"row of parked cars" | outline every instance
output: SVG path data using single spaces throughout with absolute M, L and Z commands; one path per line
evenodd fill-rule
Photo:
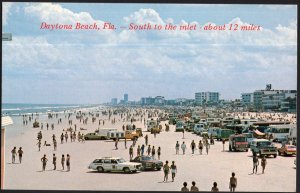
M 155 170 L 160 171 L 163 166 L 163 162 L 159 160 L 154 159 L 150 156 L 142 155 L 144 156 L 138 156 L 133 159 L 129 161 L 125 161 L 123 158 L 119 157 L 102 157 L 94 160 L 88 167 L 88 169 L 97 170 L 95 171 L 102 172 L 119 172 L 130 173 L 134 173 L 141 170 Z

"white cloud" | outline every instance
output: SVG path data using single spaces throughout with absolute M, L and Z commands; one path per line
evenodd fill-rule
M 2 2 L 2 19 L 3 25 L 7 25 L 8 14 L 9 16 L 10 14 L 10 10 L 13 4 L 12 2 Z

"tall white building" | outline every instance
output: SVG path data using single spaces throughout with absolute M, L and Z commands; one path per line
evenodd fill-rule
M 195 101 L 197 104 L 201 104 L 201 105 L 206 102 L 208 102 L 217 103 L 219 100 L 219 92 L 197 92 L 199 93 L 195 93 Z

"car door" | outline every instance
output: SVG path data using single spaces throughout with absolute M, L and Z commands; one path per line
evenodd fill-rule
M 112 169 L 111 164 L 111 160 L 109 159 L 104 159 L 103 167 L 105 171 L 111 171 Z
M 92 169 L 96 169 L 100 166 L 101 167 L 103 167 L 103 160 L 101 159 L 97 159 L 93 162 L 94 168 Z
M 120 170 L 120 167 L 119 169 L 117 160 L 113 159 L 111 161 L 111 171 L 116 171 Z

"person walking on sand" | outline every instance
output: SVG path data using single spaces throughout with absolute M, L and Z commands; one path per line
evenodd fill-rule
M 61 162 L 62 166 L 62 170 L 64 170 L 64 166 L 65 160 L 64 154 L 62 154 Z
M 175 146 L 176 154 L 179 154 L 179 148 L 180 146 L 178 141 L 177 141 Z
M 133 146 L 131 145 L 129 149 L 130 160 L 132 160 L 133 156 Z
M 41 141 L 40 139 L 36 145 L 38 145 L 39 150 L 40 152 L 41 145 Z
M 163 165 L 164 177 L 164 181 L 162 182 L 167 182 L 168 181 L 168 177 L 170 168 L 168 164 L 168 161 L 166 161 L 164 167 Z
M 45 171 L 46 166 L 48 159 L 46 158 L 46 154 L 43 154 L 45 155 L 41 158 L 42 166 L 42 171 Z
M 141 150 L 140 145 L 138 145 L 137 150 L 137 156 L 140 156 Z
M 56 162 L 57 158 L 55 154 L 53 154 L 53 161 L 54 169 L 52 170 L 56 170 Z
M 68 171 L 70 171 L 70 156 L 71 155 L 67 154 L 66 162 L 67 170 Z
M 21 146 L 18 151 L 19 158 L 19 162 L 21 165 L 22 159 L 23 151 Z
M 200 139 L 198 146 L 200 155 L 202 155 L 203 145 L 202 141 Z
M 225 139 L 222 139 L 223 149 L 223 153 L 225 150 Z
M 214 181 L 213 186 L 211 190 L 211 192 L 219 192 L 219 190 L 217 186 L 217 183 L 215 182 Z
M 125 136 L 124 145 L 125 145 L 125 149 L 127 149 L 127 140 Z
M 141 154 L 143 157 L 144 153 L 145 145 L 143 144 L 142 143 L 141 150 Z
M 184 139 L 184 135 L 185 131 L 184 128 L 182 131 L 183 135 L 182 139 Z
M 55 140 L 53 141 L 54 151 L 58 150 L 57 149 L 57 141 Z
M 190 145 L 192 150 L 192 154 L 194 154 L 194 152 L 196 145 L 194 141 L 195 140 L 192 140 L 191 145 Z
M 181 148 L 183 152 L 183 156 L 185 154 L 186 146 L 185 142 L 184 141 L 181 145 Z
M 160 160 L 161 151 L 161 147 L 158 147 L 157 153 L 158 155 L 158 160 Z
M 181 191 L 189 191 L 188 187 L 187 186 L 187 182 L 184 182 L 183 184 L 183 188 L 182 186 Z
M 67 144 L 68 136 L 67 131 L 65 134 L 65 140 Z
M 230 192 L 235 192 L 235 188 L 237 187 L 237 177 L 236 179 L 235 174 L 236 173 L 232 172 L 232 177 L 230 179 L 229 186 Z
M 64 136 L 63 132 L 60 137 L 61 140 L 61 144 L 63 144 Z
M 205 143 L 206 150 L 207 156 L 208 154 L 208 150 L 209 152 L 210 145 L 206 139 L 206 145 Z
M 153 146 L 151 151 L 153 160 L 155 157 L 155 152 L 156 154 L 155 150 L 155 146 Z
M 148 145 L 147 154 L 149 156 L 151 152 L 151 147 L 152 146 Z
M 190 189 L 191 192 L 198 192 L 199 190 L 197 186 L 196 185 L 195 181 L 192 181 L 192 185 Z
M 148 143 L 148 135 L 147 135 L 143 138 L 145 138 L 145 144 L 147 147 Z
M 265 166 L 266 168 L 267 161 L 265 157 L 265 154 L 262 158 L 261 162 L 262 170 L 262 174 L 264 174 Z
M 117 137 L 115 141 L 115 145 L 116 151 L 118 148 L 118 143 L 119 139 Z
M 170 166 L 171 170 L 172 178 L 172 182 L 174 182 L 174 179 L 177 172 L 177 166 L 176 166 L 174 161 L 172 161 L 172 165 Z
M 255 173 L 257 173 L 257 168 L 259 164 L 259 161 L 257 155 L 256 157 L 256 153 L 253 157 L 253 175 L 255 170 Z

